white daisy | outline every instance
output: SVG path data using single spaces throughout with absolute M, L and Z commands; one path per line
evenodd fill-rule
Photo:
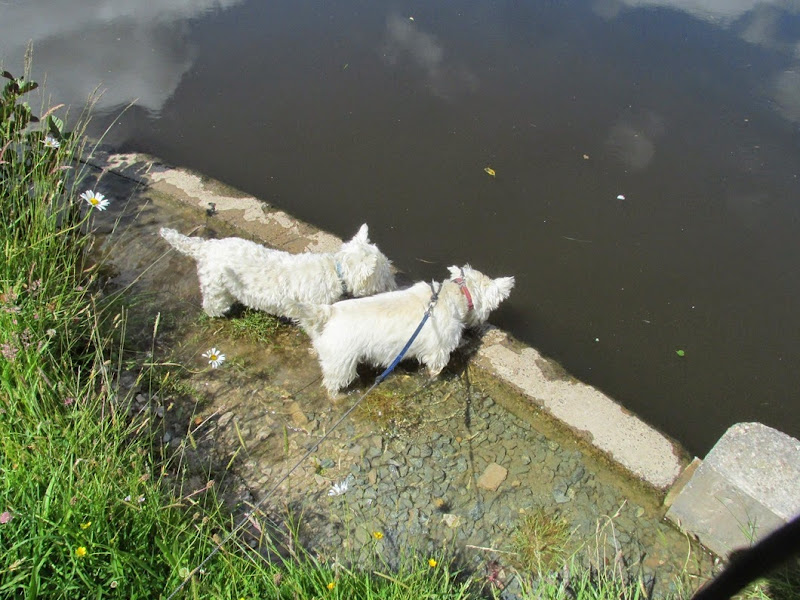
M 226 355 L 221 353 L 214 347 L 202 354 L 202 356 L 208 358 L 208 361 L 212 368 L 216 368 L 220 366 L 226 359 Z
M 55 138 L 49 135 L 48 134 L 42 142 L 45 147 L 49 148 L 56 149 L 60 147 L 60 142 Z
M 84 200 L 93 207 L 101 211 L 106 209 L 109 204 L 109 200 L 105 198 L 103 194 L 98 192 L 95 192 L 91 190 L 88 190 L 79 196 Z
M 344 494 L 348 490 L 349 486 L 347 480 L 343 480 L 342 482 L 338 483 L 334 483 L 334 485 L 329 489 L 328 494 L 330 496 L 336 496 Z

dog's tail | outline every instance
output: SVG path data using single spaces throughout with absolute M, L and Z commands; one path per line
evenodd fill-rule
M 287 315 L 295 322 L 313 339 L 317 338 L 322 332 L 331 315 L 331 306 L 297 302 L 291 302 L 288 306 L 286 310 Z
M 178 231 L 163 227 L 160 230 L 160 235 L 172 246 L 181 253 L 194 257 L 196 256 L 200 248 L 206 241 L 199 238 L 193 238 L 180 234 Z

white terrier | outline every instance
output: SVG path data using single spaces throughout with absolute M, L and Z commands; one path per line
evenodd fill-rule
M 232 238 L 206 240 L 185 236 L 172 229 L 162 228 L 159 234 L 177 250 L 196 259 L 204 311 L 211 317 L 222 316 L 237 300 L 248 307 L 287 317 L 286 308 L 293 302 L 328 304 L 341 298 L 345 293 L 355 296 L 363 296 L 396 289 L 390 260 L 368 241 L 368 226 L 364 223 L 355 236 L 335 253 L 306 253 L 294 254 L 268 248 L 244 239 Z
M 328 306 L 297 303 L 288 312 L 309 335 L 319 358 L 324 385 L 332 396 L 356 379 L 356 366 L 362 362 L 384 367 L 390 365 L 406 344 L 421 321 L 431 301 L 433 288 L 438 291 L 438 299 L 429 318 L 407 352 L 406 357 L 415 357 L 428 368 L 431 377 L 435 376 L 448 364 L 450 353 L 459 345 L 464 328 L 484 324 L 490 313 L 509 295 L 514 283 L 514 277 L 490 278 L 466 265 L 462 268 L 450 267 L 451 279 L 441 284 L 420 282 L 407 289 L 379 294 L 368 298 L 344 300 Z

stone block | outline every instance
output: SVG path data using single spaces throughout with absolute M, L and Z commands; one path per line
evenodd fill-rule
M 496 463 L 491 463 L 486 468 L 483 473 L 479 478 L 477 482 L 477 487 L 491 491 L 496 491 L 500 485 L 506 478 L 508 474 L 508 470 Z
M 724 558 L 733 550 L 751 545 L 800 513 L 800 441 L 761 423 L 740 423 L 731 427 L 716 444 L 674 500 L 666 516 L 683 530 L 696 536 L 703 545 L 716 554 Z

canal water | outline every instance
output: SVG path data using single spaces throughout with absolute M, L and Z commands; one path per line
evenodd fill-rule
M 144 151 L 212 176 L 346 238 L 365 220 L 373 238 L 403 272 L 413 279 L 442 278 L 448 265 L 469 262 L 489 274 L 516 276 L 516 290 L 491 321 L 561 362 L 571 374 L 598 387 L 700 456 L 736 421 L 756 420 L 800 436 L 797 297 L 800 290 L 799 238 L 800 7 L 772 1 L 605 0 L 562 2 L 466 0 L 458 3 L 341 1 L 334 4 L 293 0 L 97 1 L 12 0 L 0 3 L 0 60 L 5 68 L 19 73 L 26 44 L 33 41 L 33 78 L 45 82 L 54 101 L 81 107 L 92 90 L 101 89 L 90 131 L 118 150 Z

